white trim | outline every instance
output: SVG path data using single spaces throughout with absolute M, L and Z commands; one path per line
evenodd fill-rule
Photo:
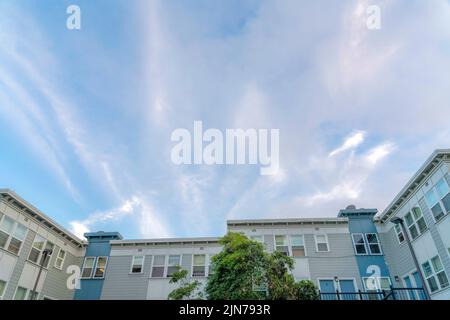
M 204 254 L 200 253 L 201 254 L 192 254 L 191 269 L 191 277 L 196 278 L 208 277 L 207 276 L 207 266 L 206 257 L 207 255 L 203 253 Z M 194 277 L 194 257 L 195 256 L 198 255 L 203 255 L 205 258 L 204 270 L 204 274 L 203 276 L 199 275 L 195 275 Z M 196 266 L 202 266 L 200 265 L 195 265 Z
M 92 275 L 92 279 L 104 279 L 106 274 L 107 266 L 108 266 L 109 258 L 108 256 L 97 256 L 95 260 L 95 264 L 94 271 Z M 98 277 L 95 275 L 98 267 L 98 262 L 100 258 L 104 258 L 106 259 L 104 268 L 103 275 L 100 277 Z
M 149 278 L 159 279 L 164 278 L 166 277 L 166 273 L 167 259 L 168 261 L 167 255 L 159 254 L 154 254 L 156 255 L 152 255 L 152 261 Z M 161 276 L 153 276 L 153 275 L 154 261 L 156 256 L 163 256 L 164 258 L 164 264 L 162 265 L 158 265 L 155 267 L 163 267 L 163 275 Z
M 4 282 L 5 284 L 3 289 L 3 293 L 0 294 L 0 300 L 2 299 L 6 291 L 8 285 L 8 281 L 1 279 L 0 278 L 0 282 Z
M 300 258 L 305 258 L 308 256 L 306 247 L 305 238 L 304 234 L 289 234 L 288 237 L 288 241 L 290 253 L 290 256 L 295 259 Z M 292 246 L 292 241 L 291 237 L 294 236 L 298 236 L 302 237 L 303 241 L 303 244 L 304 256 L 293 256 L 293 252 L 292 250 L 293 244 Z
M 81 271 L 80 279 L 91 279 L 93 275 L 94 269 L 95 271 L 96 261 L 96 257 L 94 256 L 86 256 L 84 260 L 83 265 Z M 94 259 L 94 262 L 91 269 L 92 269 L 90 275 L 87 277 L 83 277 L 85 267 L 87 259 Z
M 377 233 L 365 233 L 365 240 L 367 243 L 368 252 L 371 253 L 368 255 L 373 255 L 378 256 L 383 255 L 383 251 L 381 245 L 379 237 Z M 372 251 L 370 247 L 370 244 L 367 238 L 367 235 L 375 235 L 377 240 L 377 244 L 380 251 L 379 253 L 372 253 Z M 375 245 L 375 243 L 371 243 L 374 245 Z
M 137 275 L 145 273 L 144 272 L 145 257 L 147 256 L 143 255 L 133 255 L 132 258 L 132 262 L 130 268 L 129 274 L 133 275 Z M 136 256 L 137 257 L 142 257 L 142 265 L 141 272 L 133 272 L 133 268 Z
M 181 268 L 182 264 L 182 256 L 184 255 L 180 254 L 169 254 L 167 257 L 167 268 L 165 276 L 166 278 L 170 278 L 172 277 L 168 275 L 169 271 L 169 267 L 174 267 L 174 266 L 169 265 L 170 256 L 177 256 L 179 257 L 179 261 L 178 265 L 176 265 L 175 264 L 175 268 L 177 266 Z
M 1 229 L 0 230 L 2 232 L 8 235 L 7 236 L 7 237 L 4 247 L 0 247 L 0 249 L 1 249 L 12 254 L 19 257 L 24 246 L 24 243 L 28 235 L 29 229 L 26 225 L 23 224 L 16 220 L 12 217 L 3 213 L 2 212 L 2 216 L 0 216 L 0 226 L 6 217 L 12 220 L 13 223 L 11 231 L 9 233 Z M 17 239 L 15 240 L 21 241 L 21 244 L 18 253 L 12 252 L 8 249 L 11 242 L 12 238 Z M 19 225 L 25 228 L 26 229 L 25 234 L 23 239 L 21 240 L 15 237 L 14 234 L 16 232 L 17 228 Z
M 330 248 L 327 234 L 314 234 L 314 236 L 316 251 L 317 253 L 330 252 Z M 326 242 L 325 242 L 327 245 L 327 249 L 326 251 L 320 250 L 319 252 L 318 248 L 318 244 L 317 237 L 320 236 L 325 236 L 325 238 Z
M 367 247 L 365 235 L 362 233 L 350 233 L 351 237 L 355 254 L 355 255 L 360 256 L 367 256 L 369 251 Z M 363 243 L 365 250 L 366 253 L 358 253 L 356 249 L 356 245 L 354 237 L 353 236 L 355 235 L 360 235 L 362 237 L 363 241 Z M 360 245 L 362 244 L 357 244 Z
M 64 263 L 67 256 L 67 251 L 59 247 L 58 254 L 55 256 L 54 267 L 59 270 L 63 270 Z M 59 258 L 60 260 L 59 255 L 62 250 L 65 254 L 64 253 L 64 258 L 62 260 L 61 265 L 59 268 L 56 263 L 57 263 L 57 262 Z

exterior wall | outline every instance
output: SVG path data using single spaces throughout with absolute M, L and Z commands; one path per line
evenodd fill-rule
M 338 279 L 355 280 L 357 288 L 362 288 L 361 280 L 359 276 L 357 263 L 353 252 L 351 239 L 349 233 L 347 222 L 339 224 L 290 225 L 254 226 L 229 226 L 227 230 L 235 232 L 242 232 L 248 236 L 263 236 L 266 248 L 270 253 L 275 249 L 274 235 L 303 235 L 306 253 L 306 257 L 293 257 L 295 261 L 293 272 L 294 277 L 298 280 L 312 280 L 318 287 L 320 279 L 334 279 L 336 276 Z M 314 236 L 318 234 L 326 234 L 328 239 L 329 252 L 317 252 L 315 240 Z
M 449 163 L 443 162 L 430 173 L 424 183 L 418 186 L 412 195 L 407 198 L 395 212 L 391 218 L 395 216 L 403 218 L 414 206 L 418 206 L 421 210 L 428 229 L 422 234 L 414 240 L 409 236 L 420 266 L 424 263 L 437 255 L 440 257 L 448 278 L 450 278 L 450 260 L 448 247 L 450 249 L 450 220 L 448 212 L 442 220 L 436 222 L 425 200 L 425 195 L 443 176 L 450 185 L 449 168 Z M 386 261 L 389 267 L 391 274 L 399 277 L 399 281 L 395 283 L 400 287 L 404 286 L 402 279 L 406 275 L 416 270 L 413 259 L 406 242 L 401 243 L 400 245 L 395 231 L 394 226 L 390 221 L 377 226 L 385 249 Z M 440 291 L 431 294 L 432 299 L 450 299 L 450 286 Z
M 351 234 L 358 233 L 366 234 L 369 233 L 377 233 L 379 240 L 382 254 L 378 255 L 373 255 L 369 253 L 369 251 L 367 255 L 358 255 L 356 252 L 352 242 L 353 251 L 355 255 L 358 266 L 359 271 L 359 275 L 363 278 L 367 278 L 374 275 L 374 273 L 378 273 L 377 276 L 384 277 L 389 277 L 391 280 L 391 284 L 393 284 L 392 280 L 390 276 L 389 270 L 385 262 L 384 251 L 384 247 L 378 234 L 377 230 L 373 221 L 373 215 L 349 215 L 349 230 Z M 374 267 L 379 268 L 375 271 Z M 365 280 L 361 279 L 362 283 Z
M 94 257 L 98 259 L 98 257 L 107 257 L 108 259 L 104 273 L 104 278 L 96 278 L 82 279 L 80 281 L 80 289 L 75 290 L 74 298 L 77 300 L 98 300 L 101 298 L 104 281 L 104 279 L 108 271 L 109 265 L 109 259 L 111 248 L 110 240 L 115 240 L 122 239 L 121 235 L 116 232 L 109 233 L 101 232 L 89 233 L 85 235 L 89 243 L 86 249 L 86 253 L 85 257 Z M 95 274 L 96 265 L 96 261 L 93 267 L 93 271 Z
M 74 246 L 55 232 L 3 199 L 0 200 L 0 215 L 4 215 L 9 217 L 27 228 L 26 236 L 22 244 L 18 255 L 10 252 L 5 249 L 0 248 L 0 279 L 7 282 L 5 291 L 2 298 L 6 300 L 13 299 L 17 289 L 19 286 L 27 289 L 27 294 L 33 290 L 39 269 L 38 265 L 28 260 L 28 258 L 35 236 L 38 234 L 48 241 L 54 244 L 53 254 L 51 255 L 48 267 L 43 269 L 37 288 L 38 295 L 38 299 L 45 297 L 56 299 L 72 299 L 74 291 L 67 288 L 66 283 L 67 279 L 70 275 L 65 273 L 65 267 L 71 264 L 79 265 L 84 252 L 82 248 Z M 63 247 L 66 252 L 66 257 L 63 270 L 55 269 L 54 263 L 59 247 Z
M 125 247 L 118 245 L 113 245 L 109 264 L 102 292 L 101 299 L 132 299 L 139 300 L 144 299 L 163 300 L 167 299 L 170 292 L 178 286 L 169 283 L 170 277 L 161 277 L 155 278 L 151 276 L 154 255 L 166 255 L 166 261 L 165 272 L 167 272 L 167 256 L 172 255 L 181 255 L 181 267 L 187 270 L 189 275 L 192 275 L 192 254 L 206 254 L 206 277 L 192 277 L 204 284 L 206 283 L 208 274 L 209 258 L 213 255 L 221 251 L 221 246 L 216 243 L 214 244 L 186 244 L 156 245 L 144 245 L 133 248 Z M 145 256 L 144 263 L 144 268 L 142 274 L 131 274 L 131 267 L 133 256 L 141 256 Z

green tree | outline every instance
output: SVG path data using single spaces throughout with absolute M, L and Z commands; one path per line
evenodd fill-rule
M 302 280 L 296 283 L 295 282 L 295 286 L 294 295 L 296 300 L 318 300 L 319 296 L 317 288 L 312 281 L 308 280 Z
M 179 283 L 179 287 L 170 292 L 167 299 L 173 300 L 196 299 L 203 299 L 203 293 L 200 289 L 201 284 L 198 280 L 190 281 L 187 279 L 188 271 L 179 267 L 177 271 L 173 273 L 171 278 L 170 283 Z
M 263 298 L 274 299 L 291 299 L 295 298 L 295 283 L 294 279 L 290 273 L 294 263 L 293 259 L 278 252 L 270 254 L 265 251 L 262 244 L 249 239 L 243 234 L 230 232 L 220 240 L 223 247 L 222 251 L 218 254 L 212 257 L 212 264 L 213 274 L 209 277 L 206 290 L 209 299 L 222 299 L 229 300 L 252 299 L 262 299 L 261 291 L 254 289 L 266 287 L 267 294 Z

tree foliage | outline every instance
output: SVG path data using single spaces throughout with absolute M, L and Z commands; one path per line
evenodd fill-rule
M 195 280 L 190 282 L 187 277 L 188 271 L 178 266 L 178 270 L 172 274 L 170 282 L 171 283 L 179 284 L 179 287 L 175 289 L 169 293 L 168 298 L 171 300 L 198 299 L 203 299 L 203 294 L 200 288 L 201 285 L 199 281 Z
M 294 259 L 279 252 L 269 253 L 265 251 L 262 244 L 249 239 L 243 234 L 230 232 L 222 238 L 220 242 L 223 246 L 223 250 L 218 254 L 212 257 L 212 267 L 213 273 L 209 278 L 206 288 L 206 292 L 209 299 L 222 299 L 229 300 L 252 299 L 303 299 L 310 300 L 314 299 L 317 294 L 317 290 L 311 281 L 301 281 L 296 283 L 294 278 L 291 273 L 294 265 Z M 265 288 L 265 294 L 261 296 L 262 288 Z

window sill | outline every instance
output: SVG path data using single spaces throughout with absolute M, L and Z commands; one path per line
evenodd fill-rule
M 5 249 L 0 247 L 0 250 L 13 256 L 18 258 L 20 255 L 21 251 L 20 250 L 18 254 L 16 254 L 15 253 L 8 251 L 10 250 Z
M 28 259 L 25 261 L 39 268 L 42 266 L 40 265 L 39 264 Z M 47 267 L 42 267 L 42 269 L 48 271 L 49 269 L 48 265 Z
M 438 294 L 439 294 L 446 291 L 450 289 L 450 286 L 446 286 L 448 287 L 442 288 L 434 292 L 430 293 L 431 296 Z
M 437 221 L 435 219 L 435 225 L 439 225 L 440 224 L 444 221 L 450 216 L 450 212 L 447 212 L 442 218 Z

